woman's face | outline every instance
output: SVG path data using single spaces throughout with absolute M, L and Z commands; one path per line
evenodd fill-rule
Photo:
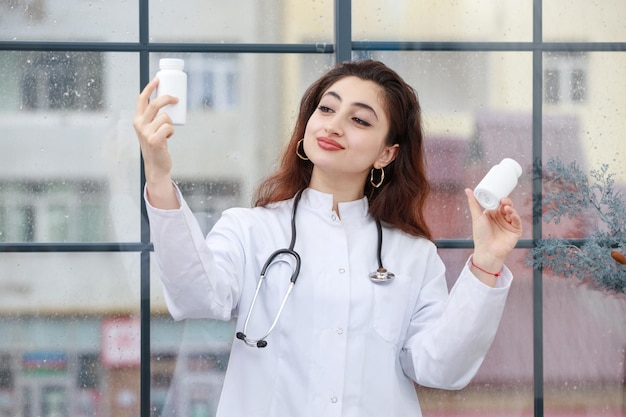
M 319 176 L 334 181 L 355 181 L 362 187 L 372 167 L 382 168 L 394 160 L 399 145 L 387 146 L 385 142 L 389 131 L 389 123 L 385 108 L 383 91 L 376 83 L 351 76 L 340 79 L 331 85 L 323 95 L 316 109 L 307 122 L 304 139 L 304 151 L 314 165 L 312 180 Z

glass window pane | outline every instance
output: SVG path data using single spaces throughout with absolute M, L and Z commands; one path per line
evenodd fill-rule
M 75 0 L 53 1 L 36 0 L 32 1 L 13 0 L 0 2 L 0 40 L 11 41 L 33 40 L 38 41 L 134 41 L 138 41 L 138 14 L 139 8 L 137 2 L 122 0 L 99 0 L 87 1 Z
M 624 406 L 625 298 L 626 268 L 613 253 L 626 254 L 626 185 L 625 154 L 626 52 L 552 51 L 543 54 L 542 114 L 543 208 L 542 228 L 544 240 L 538 250 L 515 250 L 506 262 L 516 276 L 496 339 L 475 380 L 465 390 L 450 392 L 417 388 L 425 415 L 534 415 L 533 341 L 543 340 L 545 415 L 621 416 Z M 167 310 L 153 253 L 150 262 L 150 358 L 140 358 L 140 253 L 0 253 L 0 416 L 139 416 L 140 359 L 149 360 L 151 373 L 151 415 L 214 416 L 227 364 L 235 323 L 205 320 L 172 321 Z M 43 43 L 40 51 L 0 51 L 0 141 L 0 244 L 51 242 L 136 242 L 140 240 L 140 157 L 132 122 L 139 85 L 139 53 L 46 50 Z M 524 221 L 524 239 L 532 238 L 532 52 L 397 52 L 355 51 L 352 57 L 381 59 L 395 69 L 418 91 L 423 111 L 428 167 L 433 189 L 426 211 L 436 239 L 472 239 L 464 188 L 474 186 L 493 164 L 509 156 L 521 161 L 524 173 L 512 197 Z M 187 125 L 178 127 L 169 143 L 174 162 L 173 176 L 206 233 L 226 207 L 249 205 L 255 185 L 273 168 L 292 127 L 302 91 L 333 63 L 333 55 L 150 53 L 150 74 L 155 75 L 159 57 L 183 57 L 189 78 Z M 152 0 L 149 13 L 150 42 L 286 44 L 334 42 L 334 0 L 209 2 Z M 462 2 L 352 1 L 353 41 L 532 42 L 534 2 Z M 117 42 L 137 43 L 139 31 L 139 3 L 125 0 L 89 1 L 8 0 L 0 3 L 0 41 L 98 42 L 105 49 Z M 542 2 L 543 41 L 550 42 L 626 42 L 626 2 L 615 0 L 596 2 Z M 543 334 L 533 334 L 533 256 L 545 262 L 557 247 L 557 256 L 543 266 Z M 450 286 L 472 250 L 444 249 L 439 251 L 447 266 Z
M 0 416 L 48 416 L 139 415 L 139 396 L 140 330 L 138 317 L 140 301 L 138 263 L 140 255 L 129 253 L 0 253 L 0 369 Z
M 138 68 L 138 60 L 135 54 L 83 52 L 0 52 L 0 70 L 4 75 L 0 80 L 0 90 L 6 92 L 0 108 L 0 128 L 3 133 L 3 151 L 0 156 L 0 242 L 139 241 L 139 149 L 132 123 L 138 88 L 138 71 L 132 76 L 127 69 Z
M 626 144 L 623 133 L 625 128 L 626 88 L 623 82 L 623 69 L 626 65 L 626 54 L 593 52 L 579 57 L 550 54 L 544 60 L 544 67 L 559 64 L 565 73 L 572 72 L 574 82 L 561 82 L 562 93 L 557 101 L 544 104 L 543 137 L 544 178 L 542 230 L 545 239 L 535 254 L 543 263 L 544 370 L 546 416 L 561 413 L 612 416 L 623 412 L 624 353 L 626 300 L 623 296 L 626 286 L 626 267 L 612 257 L 613 249 L 626 254 L 624 216 L 626 212 L 624 194 L 626 187 Z M 575 246 L 569 239 L 585 239 L 583 246 Z M 585 87 L 582 96 L 578 91 L 582 82 Z
M 235 326 L 234 321 L 226 322 L 211 320 L 190 320 L 175 322 L 166 316 L 155 316 L 151 322 L 151 398 L 152 408 L 158 411 L 156 415 L 214 416 L 216 410 L 223 383 Z
M 88 253 L 84 254 L 64 253 L 0 253 L 0 289 L 0 313 L 5 314 L 47 314 L 51 312 L 58 314 L 93 314 L 105 311 L 121 311 L 138 309 L 139 286 L 139 255 L 131 253 Z
M 150 33 L 152 41 L 163 42 L 208 42 L 231 43 L 331 43 L 333 39 L 333 0 L 304 0 L 293 2 L 287 2 L 244 0 L 232 2 L 209 2 L 198 0 L 184 2 L 150 1 Z
M 175 133 L 169 141 L 169 147 L 173 160 L 172 178 L 181 184 L 185 196 L 207 231 L 224 209 L 233 206 L 250 206 L 253 189 L 277 161 L 279 153 L 291 133 L 301 95 L 310 82 L 318 76 L 331 62 L 333 56 L 252 54 L 154 54 L 151 58 L 151 73 L 156 74 L 159 59 L 165 56 L 183 58 L 189 86 L 187 123 L 183 126 L 177 126 Z
M 626 42 L 626 3 L 621 0 L 604 0 L 600 2 L 592 2 L 584 0 L 554 0 L 543 2 L 543 36 L 545 41 L 558 42 Z
M 529 237 L 532 230 L 530 219 L 532 202 L 531 194 L 532 92 L 531 57 L 529 53 L 499 52 L 482 53 L 470 52 L 372 52 L 368 56 L 385 62 L 400 73 L 403 78 L 416 89 L 422 108 L 428 173 L 432 188 L 426 214 L 435 238 L 458 238 L 467 239 L 471 237 L 471 225 L 464 188 L 476 186 L 489 169 L 506 157 L 514 158 L 522 165 L 524 172 L 512 197 L 524 221 L 524 236 Z
M 184 415 L 189 416 L 211 416 L 215 415 L 235 330 L 235 320 L 227 322 L 215 320 L 194 320 L 174 321 L 170 316 L 165 305 L 154 254 L 152 260 L 152 274 L 154 278 L 151 298 L 152 314 L 150 334 L 151 358 L 151 408 L 155 411 L 154 416 Z
M 624 372 L 626 329 L 624 318 L 626 314 L 626 298 L 608 293 L 591 285 L 583 285 L 574 278 L 544 274 L 543 281 L 544 300 L 543 307 L 543 329 L 545 397 L 545 415 L 567 415 L 614 416 L 622 415 L 624 408 Z
M 626 188 L 626 144 L 623 133 L 626 128 L 624 113 L 626 106 L 626 86 L 623 82 L 622 68 L 626 67 L 626 53 L 591 52 L 583 54 L 547 54 L 544 60 L 544 73 L 558 67 L 567 81 L 560 81 L 558 100 L 550 100 L 546 89 L 551 88 L 546 78 L 544 88 L 543 152 L 545 180 L 544 193 L 544 213 L 543 236 L 581 238 L 592 235 L 594 231 L 623 230 L 622 226 L 606 223 L 613 216 L 624 217 L 604 202 L 598 209 L 590 204 L 592 194 L 601 199 L 600 190 L 587 189 L 582 183 L 605 187 L 611 182 L 605 182 L 611 176 L 613 192 L 620 193 Z M 601 173 L 605 164 L 606 168 L 604 179 L 592 176 L 593 171 Z
M 400 0 L 382 3 L 378 1 L 367 0 L 352 3 L 353 22 L 352 26 L 353 40 L 358 41 L 506 41 L 532 41 L 532 1 L 516 1 L 512 2 L 492 0 L 477 2 L 440 1 L 432 0 L 426 1 Z

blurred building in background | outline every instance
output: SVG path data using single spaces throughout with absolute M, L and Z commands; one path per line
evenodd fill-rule
M 0 241 L 7 249 L 0 253 L 0 417 L 71 416 L 139 416 L 140 320 L 140 257 L 136 252 L 81 249 L 80 245 L 125 244 L 141 241 L 140 154 L 131 123 L 140 86 L 140 53 L 124 45 L 139 42 L 139 4 L 127 0 L 93 1 L 0 0 L 0 42 L 29 45 L 0 49 Z M 254 185 L 275 167 L 280 149 L 288 138 L 303 90 L 335 61 L 333 55 L 322 53 L 334 40 L 334 5 L 332 1 L 192 1 L 184 2 L 150 1 L 149 42 L 164 46 L 149 55 L 151 75 L 156 73 L 159 57 L 183 57 L 189 79 L 188 120 L 170 140 L 175 178 L 204 230 L 208 231 L 226 207 L 250 204 Z M 530 2 L 430 2 L 364 0 L 352 3 L 352 40 L 373 47 L 353 51 L 353 59 L 378 58 L 397 70 L 418 92 L 423 109 L 429 172 L 434 191 L 427 210 L 436 240 L 471 240 L 471 228 L 463 188 L 474 186 L 490 167 L 506 156 L 519 160 L 525 172 L 513 197 L 524 219 L 524 239 L 532 238 L 532 195 L 533 137 L 533 48 L 514 46 L 504 50 L 480 49 L 481 42 L 511 42 L 529 46 L 533 40 L 533 11 Z M 624 410 L 625 300 L 559 278 L 544 276 L 544 372 L 548 408 L 617 417 Z M 626 116 L 625 51 L 555 49 L 542 54 L 542 157 L 575 161 L 589 169 L 608 162 L 621 187 L 626 183 Z M 228 358 L 234 324 L 209 321 L 173 322 L 167 315 L 154 262 L 150 271 L 152 415 L 213 416 Z M 526 250 L 518 249 L 509 263 L 517 277 L 498 337 L 473 386 L 454 395 L 421 390 L 428 415 L 533 415 L 533 272 L 525 264 Z M 626 41 L 626 5 L 621 0 L 607 0 L 601 3 L 550 1 L 543 5 L 543 36 L 545 42 L 613 43 Z M 190 52 L 175 45 L 204 44 L 316 44 L 320 53 Z M 396 51 L 380 45 L 397 41 L 475 43 L 475 48 Z M 469 249 L 441 249 L 441 255 L 448 264 L 450 285 L 470 253 Z M 544 226 L 544 234 L 583 238 L 587 231 L 566 224 Z M 76 243 L 76 250 L 23 250 L 30 244 Z M 107 49 L 47 47 L 50 43 L 107 44 Z M 570 400 L 576 395 L 586 398 L 578 409 Z

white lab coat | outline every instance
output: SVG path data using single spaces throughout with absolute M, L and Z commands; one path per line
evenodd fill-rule
M 372 283 L 367 275 L 377 268 L 377 231 L 365 199 L 339 204 L 340 219 L 332 210 L 332 196 L 308 188 L 303 194 L 296 214 L 297 236 L 295 248 L 302 258 L 302 267 L 296 284 L 275 329 L 267 339 L 268 345 L 262 349 L 248 346 L 238 339 L 234 339 L 218 411 L 220 417 L 248 416 L 311 417 L 422 416 L 412 381 L 425 386 L 458 390 L 468 384 L 478 369 L 495 335 L 512 278 L 510 271 L 505 267 L 497 288 L 490 288 L 476 279 L 466 265 L 448 297 L 443 265 L 432 242 L 383 226 L 382 264 L 397 277 L 391 283 Z M 237 331 L 241 330 L 253 296 L 261 267 L 272 252 L 288 246 L 291 238 L 291 214 L 293 199 L 262 208 L 239 208 L 226 210 L 206 238 L 178 190 L 181 208 L 167 211 L 148 206 L 152 237 L 169 310 L 174 319 L 213 318 L 225 320 L 237 316 Z M 254 340 L 263 335 L 272 322 L 290 282 L 291 267 L 283 262 L 271 267 L 250 320 L 248 336 Z

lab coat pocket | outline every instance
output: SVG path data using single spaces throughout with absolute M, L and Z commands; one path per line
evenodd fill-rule
M 400 335 L 404 320 L 408 297 L 407 288 L 401 285 L 400 277 L 396 277 L 394 281 L 390 282 L 373 284 L 373 290 L 374 294 L 373 299 L 374 303 L 373 314 L 373 327 L 376 333 L 384 340 L 395 345 L 400 344 Z

